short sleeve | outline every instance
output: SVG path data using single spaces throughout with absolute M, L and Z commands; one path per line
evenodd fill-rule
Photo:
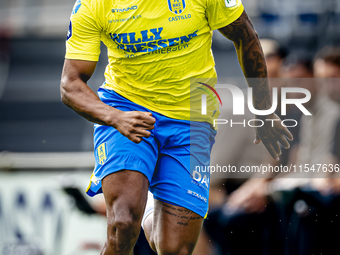
M 240 17 L 244 10 L 241 0 L 207 0 L 206 16 L 208 20 L 209 25 L 212 30 L 218 29 L 226 26 L 230 24 L 236 20 Z
M 65 58 L 70 59 L 81 60 L 94 61 L 98 61 L 100 53 L 101 29 L 97 22 L 95 15 L 93 14 L 94 8 L 90 6 L 89 2 L 85 0 L 77 0 L 73 9 L 70 22 L 67 36 L 66 47 L 66 54 Z

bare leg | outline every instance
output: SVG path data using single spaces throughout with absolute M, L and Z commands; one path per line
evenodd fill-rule
M 169 204 L 161 201 L 155 200 L 154 214 L 149 216 L 144 223 L 144 230 L 147 238 L 152 249 L 160 255 L 189 255 L 193 253 L 203 222 L 203 218 L 197 214 L 187 209 Z
M 193 253 L 193 255 L 213 255 L 214 253 L 214 249 L 213 245 L 210 240 L 209 242 L 209 237 L 204 228 L 202 228 L 197 244 Z
M 148 179 L 141 173 L 134 171 L 123 170 L 109 175 L 102 180 L 102 187 L 105 199 L 107 210 L 107 240 L 101 252 L 101 255 L 128 255 L 133 254 L 133 248 L 139 235 L 142 218 L 147 198 L 148 186 Z

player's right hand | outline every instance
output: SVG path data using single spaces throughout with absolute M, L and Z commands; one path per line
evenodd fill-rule
M 151 112 L 131 111 L 127 112 L 121 111 L 118 115 L 115 122 L 115 127 L 121 134 L 125 136 L 130 140 L 135 143 L 140 143 L 143 137 L 149 138 L 151 134 L 148 130 L 154 129 L 155 120 L 156 121 Z

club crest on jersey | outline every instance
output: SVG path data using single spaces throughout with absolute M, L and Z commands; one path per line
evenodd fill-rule
M 97 161 L 100 165 L 102 165 L 106 162 L 107 158 L 107 144 L 105 143 L 103 143 L 99 145 L 96 151 Z
M 185 1 L 186 0 L 167 0 L 168 2 L 168 6 L 170 11 L 175 14 L 178 15 L 182 13 L 185 9 L 186 6 Z

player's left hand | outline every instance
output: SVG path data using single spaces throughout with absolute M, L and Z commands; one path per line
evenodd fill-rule
M 289 130 L 284 126 L 282 125 L 281 120 L 275 113 L 269 115 L 262 119 L 264 123 L 265 124 L 261 127 L 256 128 L 256 137 L 253 144 L 258 144 L 262 142 L 270 154 L 275 160 L 279 160 L 279 156 L 281 155 L 281 150 L 279 144 L 280 143 L 284 148 L 289 149 L 290 145 L 287 139 L 291 141 L 293 140 L 293 136 Z

